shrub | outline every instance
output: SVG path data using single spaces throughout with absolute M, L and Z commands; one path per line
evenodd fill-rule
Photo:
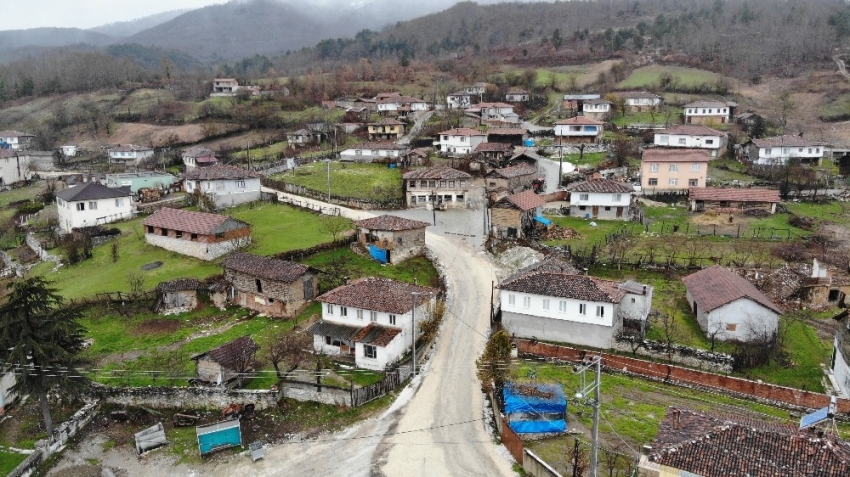
M 44 208 L 44 204 L 39 202 L 28 201 L 18 205 L 17 210 L 19 214 L 25 215 L 34 214 L 38 212 Z

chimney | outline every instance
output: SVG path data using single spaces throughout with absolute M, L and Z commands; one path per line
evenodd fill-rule
M 653 449 L 652 447 L 648 445 L 645 445 L 641 447 L 641 455 L 647 456 L 651 453 Z
M 645 285 L 643 285 L 642 290 L 642 294 L 645 295 L 647 294 L 647 286 Z
M 672 409 L 671 412 L 673 414 L 674 418 L 674 428 L 679 428 L 680 424 L 680 420 L 681 414 L 680 410 L 676 409 Z

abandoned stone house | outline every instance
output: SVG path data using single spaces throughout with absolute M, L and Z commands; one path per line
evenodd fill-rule
M 537 167 L 523 162 L 514 165 L 498 169 L 493 169 L 485 174 L 485 182 L 488 190 L 502 188 L 512 193 L 520 192 L 531 187 L 533 180 L 537 177 L 538 173 Z
M 145 232 L 145 241 L 149 244 L 182 254 L 205 260 L 212 260 L 252 243 L 250 224 L 223 215 L 189 211 L 164 207 L 142 221 Z
M 499 164 L 501 163 L 512 154 L 513 146 L 507 143 L 492 143 L 486 142 L 480 144 L 474 148 L 473 152 L 478 154 L 485 159 Z
M 222 262 L 225 279 L 231 283 L 230 297 L 232 302 L 246 308 L 274 317 L 293 317 L 311 300 L 316 296 L 318 288 L 316 273 L 308 266 L 292 262 L 271 258 L 252 255 L 235 251 Z
M 807 305 L 816 307 L 823 306 L 843 306 L 846 295 L 850 292 L 850 277 L 845 272 L 835 269 L 830 270 L 816 259 L 813 259 L 812 273 L 800 283 L 800 288 L 796 294 L 805 301 Z
M 254 370 L 255 356 L 259 347 L 249 336 L 243 336 L 203 353 L 197 355 L 191 358 L 196 362 L 196 380 L 201 383 L 209 385 L 232 387 L 243 384 L 250 376 Z
M 698 187 L 689 189 L 689 197 L 690 209 L 693 213 L 708 210 L 715 210 L 722 213 L 729 213 L 742 212 L 750 210 L 763 210 L 772 214 L 776 212 L 776 207 L 781 201 L 779 190 L 756 188 L 721 188 Z
M 499 238 L 522 238 L 528 235 L 533 226 L 533 222 L 546 202 L 545 198 L 536 194 L 531 189 L 523 192 L 502 198 L 493 204 L 490 209 L 491 231 L 493 235 Z
M 377 217 L 370 218 L 354 222 L 357 232 L 357 240 L 362 246 L 370 248 L 370 252 L 375 248 L 379 254 L 387 253 L 385 263 L 396 264 L 414 256 L 423 255 L 425 251 L 425 229 L 430 223 L 389 215 L 382 215 Z
M 198 291 L 200 287 L 199 280 L 192 278 L 182 278 L 159 283 L 156 288 L 156 292 L 157 300 L 155 308 L 159 313 L 167 314 L 180 313 L 193 310 L 198 306 Z

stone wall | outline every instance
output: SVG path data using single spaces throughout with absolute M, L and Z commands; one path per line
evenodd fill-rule
M 732 373 L 735 358 L 729 355 L 721 353 L 714 353 L 694 348 L 672 345 L 672 353 L 667 353 L 666 344 L 649 340 L 643 340 L 641 346 L 633 353 L 643 356 L 670 361 L 690 367 L 721 373 Z M 631 339 L 618 337 L 613 340 L 612 350 L 625 353 L 632 353 Z
M 121 387 L 95 386 L 90 393 L 104 402 L 128 406 L 173 407 L 192 409 L 209 408 L 222 409 L 232 403 L 246 404 L 251 403 L 259 410 L 276 407 L 277 397 L 276 392 L 268 390 L 236 390 L 217 388 L 195 387 L 141 387 L 137 388 Z
M 331 405 L 351 407 L 351 393 L 349 389 L 345 389 L 326 386 L 321 387 L 322 391 L 317 391 L 316 384 L 292 381 L 286 381 L 283 385 L 283 393 L 285 397 L 299 401 L 311 401 Z
M 61 264 L 61 259 L 57 256 L 51 254 L 46 251 L 36 237 L 31 233 L 27 233 L 25 240 L 26 244 L 37 254 L 42 261 L 52 261 L 58 264 Z
M 145 238 L 146 242 L 151 245 L 163 248 L 167 250 L 208 261 L 213 260 L 241 247 L 251 243 L 251 237 L 249 236 L 235 238 L 231 240 L 215 243 L 207 243 L 200 241 L 193 241 L 182 238 L 176 238 L 154 234 L 146 233 Z
M 312 283 L 312 298 L 317 295 L 318 280 L 311 272 L 290 283 L 266 279 L 229 269 L 225 269 L 225 278 L 232 283 L 237 292 L 236 301 L 240 306 L 275 316 L 293 316 L 298 313 L 307 302 L 304 291 L 304 282 L 309 279 Z M 257 281 L 259 279 L 262 291 L 257 290 Z

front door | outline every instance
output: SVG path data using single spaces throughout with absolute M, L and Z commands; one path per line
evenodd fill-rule
M 623 207 L 617 207 L 616 213 L 616 217 L 620 218 L 621 217 L 623 216 Z
M 598 212 L 599 210 L 598 206 L 593 206 L 592 209 L 592 217 L 596 218 L 598 216 Z

